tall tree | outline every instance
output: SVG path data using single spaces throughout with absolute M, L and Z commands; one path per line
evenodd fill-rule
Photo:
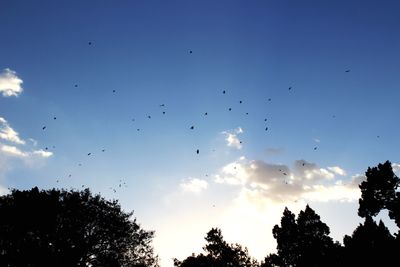
M 383 209 L 389 209 L 390 213 L 392 219 L 400 217 L 397 207 L 399 206 L 399 196 L 396 191 L 400 183 L 400 179 L 394 174 L 391 163 L 387 160 L 386 162 L 377 166 L 378 167 L 368 168 L 365 174 L 367 179 L 360 184 L 361 193 L 362 193 L 359 203 L 358 213 L 360 217 L 375 216 Z
M 373 220 L 371 216 L 367 216 L 364 223 L 359 225 L 355 230 L 351 236 L 344 236 L 345 254 L 345 266 L 398 266 L 397 258 L 397 254 L 395 253 L 396 247 L 396 241 L 382 221 L 378 224 Z
M 212 228 L 207 234 L 205 238 L 207 244 L 203 248 L 206 254 L 193 255 L 187 258 L 181 262 L 175 259 L 173 264 L 178 267 L 199 267 L 204 266 L 211 267 L 253 267 L 258 266 L 257 262 L 249 256 L 247 248 L 243 248 L 240 244 L 230 244 L 226 242 L 223 238 L 221 230 L 217 228 Z
M 272 254 L 267 257 L 262 265 L 263 267 L 280 266 L 312 267 L 315 266 L 337 266 L 340 262 L 341 246 L 333 241 L 329 236 L 329 227 L 320 220 L 320 216 L 307 205 L 304 211 L 300 212 L 296 221 L 295 216 L 289 209 L 285 208 L 281 222 L 281 226 L 276 225 L 273 229 L 273 234 L 277 241 L 277 254 Z
M 0 266 L 29 266 L 33 267 L 40 266 L 157 266 L 157 259 L 154 255 L 151 243 L 154 235 L 153 231 L 144 231 L 136 221 L 131 219 L 132 213 L 124 213 L 117 201 L 107 201 L 99 195 L 92 195 L 88 189 L 81 191 L 49 190 L 41 191 L 36 187 L 27 191 L 13 190 L 11 194 L 0 197 Z

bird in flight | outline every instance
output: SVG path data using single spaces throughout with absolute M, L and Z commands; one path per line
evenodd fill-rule
M 46 128 L 46 126 L 44 126 L 43 125 L 42 130 L 45 130 Z
M 189 50 L 189 53 L 192 54 L 194 52 L 191 50 Z
M 317 150 L 317 147 L 314 147 L 314 150 Z
M 53 116 L 53 120 L 56 120 L 58 118 L 54 117 Z
M 266 132 L 268 129 L 268 127 L 266 127 L 265 130 Z
M 196 153 L 199 154 L 199 149 L 198 150 L 197 148 Z
M 224 89 L 222 93 L 225 94 L 226 92 Z
M 205 112 L 204 115 L 207 116 L 208 114 L 209 113 Z
M 292 88 L 293 87 L 289 87 L 288 90 L 290 91 Z
M 230 108 L 227 110 L 231 111 L 233 109 Z
M 149 118 L 147 119 L 151 119 L 151 116 L 150 115 L 146 116 Z
M 242 101 L 240 99 L 239 103 L 242 104 Z
M 273 99 L 269 98 L 268 97 L 268 101 L 271 101 Z
M 117 90 L 112 90 L 113 93 L 117 92 L 115 91 Z
M 345 70 L 346 73 L 349 73 L 350 71 L 350 69 Z
M 165 107 L 165 104 L 161 104 L 158 106 L 162 107 Z
M 75 84 L 74 87 L 77 88 L 78 86 L 78 84 Z
M 86 154 L 89 156 L 92 154 L 90 153 Z
M 190 129 L 193 130 L 194 128 L 194 126 L 191 126 Z
M 105 149 L 100 150 L 103 152 L 105 152 Z
M 92 45 L 92 41 L 91 43 L 89 40 L 88 45 Z

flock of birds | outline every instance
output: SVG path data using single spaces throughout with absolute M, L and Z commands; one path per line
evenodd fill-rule
M 126 182 L 122 179 L 120 179 L 119 182 L 116 187 L 109 187 L 109 188 L 112 192 L 117 193 L 117 189 L 125 188 L 128 187 Z M 45 131 L 47 129 L 47 125 L 43 125 L 41 130 Z M 87 152 L 87 157 L 93 156 L 93 152 Z M 166 104 L 159 104 L 160 109 L 161 108 L 165 108 Z M 195 125 L 193 125 L 189 127 L 190 131 L 195 129 Z M 200 149 L 197 148 L 195 151 L 196 154 L 200 154 Z M 101 153 L 105 153 L 107 149 L 103 148 L 101 150 L 100 148 Z M 292 91 L 294 87 L 290 86 L 289 85 L 288 90 L 288 91 Z M 222 94 L 225 95 L 227 94 L 227 90 L 222 90 Z M 116 94 L 118 90 L 113 89 L 111 93 Z M 281 170 L 278 171 L 281 171 L 284 176 L 287 176 L 287 173 Z M 266 101 L 270 102 L 273 100 L 269 97 Z M 147 119 L 152 119 L 151 115 L 147 115 Z M 53 121 L 57 120 L 57 116 L 53 116 Z M 74 84 L 75 89 L 76 88 L 80 87 L 79 86 L 78 84 Z M 88 41 L 88 45 L 90 46 L 94 43 Z M 189 50 L 189 54 L 193 54 L 193 50 Z M 346 69 L 345 72 L 348 73 L 350 72 L 350 69 Z M 239 100 L 239 104 L 243 104 L 243 100 Z M 228 111 L 232 111 L 232 107 L 228 107 Z M 68 178 L 72 178 L 72 174 L 68 174 Z M 206 112 L 202 115 L 207 116 L 208 116 L 208 112 Z M 314 151 L 318 149 L 317 145 L 313 149 Z M 80 163 L 76 164 L 80 167 L 82 166 L 82 163 Z M 162 111 L 162 114 L 165 115 L 167 111 Z M 263 122 L 267 122 L 268 120 L 266 117 Z M 265 131 L 269 130 L 268 126 L 266 126 Z M 57 179 L 56 182 L 59 183 L 61 179 Z M 53 145 L 53 146 L 50 147 L 54 149 L 57 147 Z M 49 147 L 45 147 L 46 152 L 48 149 L 49 151 Z M 132 118 L 132 122 L 135 122 L 135 118 Z M 142 129 L 138 128 L 135 130 L 139 131 Z M 249 115 L 248 111 L 244 114 Z M 331 117 L 335 118 L 336 116 L 334 115 Z M 301 165 L 305 166 L 305 162 Z M 85 187 L 84 183 L 81 187 Z M 285 179 L 285 183 L 287 184 L 287 182 Z M 238 142 L 242 143 L 242 141 Z

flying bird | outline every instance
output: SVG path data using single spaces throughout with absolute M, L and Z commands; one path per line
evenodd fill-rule
M 239 103 L 242 104 L 242 101 L 240 99 Z
M 266 132 L 268 129 L 268 127 L 266 127 L 265 130 Z
M 87 156 L 90 156 L 91 154 L 92 153 L 88 153 Z
M 317 147 L 314 147 L 314 150 L 317 150 Z
M 78 84 L 75 84 L 74 87 L 77 88 L 78 86 Z
M 53 116 L 53 120 L 56 120 L 58 118 L 54 117 Z
M 269 98 L 268 97 L 268 101 L 271 101 L 273 99 Z
M 100 150 L 103 152 L 105 152 L 105 149 Z
M 151 116 L 150 115 L 146 116 L 149 118 L 147 119 L 151 119 Z
M 292 88 L 293 87 L 289 87 L 288 90 L 290 91 Z
M 165 107 L 165 104 L 161 104 L 158 106 L 162 107 Z
M 191 126 L 190 129 L 193 130 L 194 128 L 194 126 Z
M 165 116 L 166 112 L 165 111 L 162 112 Z
M 199 154 L 199 149 L 198 150 L 197 148 L 196 153 Z
M 208 114 L 209 113 L 205 112 L 204 115 L 207 116 Z
M 42 130 L 45 130 L 46 128 L 46 126 L 44 126 L 43 125 Z
M 344 71 L 347 73 L 351 72 L 350 71 L 350 69 Z
M 226 92 L 224 89 L 222 93 L 225 94 Z
M 191 50 L 189 50 L 189 53 L 192 54 L 194 52 Z
M 88 45 L 92 45 L 92 41 L 91 43 L 89 40 Z
M 115 91 L 117 90 L 112 90 L 113 93 L 117 92 Z
M 230 108 L 227 110 L 231 111 L 233 109 Z

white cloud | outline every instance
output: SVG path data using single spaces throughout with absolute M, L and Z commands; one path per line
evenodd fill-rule
M 400 164 L 398 163 L 392 163 L 392 168 L 395 173 L 400 171 Z
M 54 154 L 53 153 L 49 151 L 40 150 L 36 150 L 32 152 L 33 155 L 37 155 L 41 157 L 46 158 L 50 157 Z
M 332 166 L 334 167 L 328 167 L 329 170 L 338 175 L 344 176 L 346 175 L 346 171 L 343 169 L 337 166 Z
M 184 192 L 191 192 L 198 193 L 208 188 L 208 183 L 206 180 L 195 178 L 190 178 L 181 182 L 180 186 Z
M 22 151 L 16 147 L 15 146 L 3 145 L 0 144 L 0 150 L 6 154 L 12 156 L 24 158 L 28 156 L 28 153 Z
M 360 180 L 355 180 L 348 184 L 344 184 L 339 180 L 336 179 L 336 175 L 340 175 L 344 173 L 343 169 L 336 166 L 333 171 L 328 168 L 320 168 L 314 163 L 310 163 L 303 160 L 296 160 L 292 168 L 282 164 L 273 164 L 258 160 L 247 160 L 242 158 L 234 162 L 225 165 L 215 177 L 216 183 L 240 186 L 247 191 L 246 195 L 250 197 L 256 195 L 255 201 L 261 196 L 265 199 L 280 203 L 290 201 L 297 201 L 300 199 L 307 199 L 317 201 L 343 200 L 352 201 L 359 198 L 359 189 L 353 185 Z
M 20 138 L 18 132 L 15 131 L 4 118 L 0 117 L 0 139 L 1 139 L 18 144 L 25 144 L 25 141 L 21 139 Z
M 12 70 L 8 68 L 7 68 L 2 71 L 4 72 L 0 72 L 0 92 L 4 97 L 17 96 L 21 94 L 23 90 L 22 86 L 23 80 L 18 77 L 15 71 Z
M 221 132 L 226 135 L 226 138 L 227 144 L 229 147 L 233 147 L 237 149 L 241 149 L 242 147 L 241 141 L 238 138 L 238 134 L 239 134 L 243 133 L 243 129 L 240 127 L 239 127 L 232 131 L 227 131 Z

